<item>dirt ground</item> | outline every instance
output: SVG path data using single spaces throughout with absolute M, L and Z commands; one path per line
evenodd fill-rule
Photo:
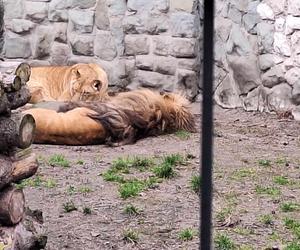
M 45 225 L 48 229 L 48 240 L 47 249 L 79 249 L 199 249 L 199 239 L 197 233 L 192 240 L 184 241 L 178 237 L 183 229 L 190 228 L 197 232 L 199 225 L 199 200 L 197 194 L 192 191 L 190 181 L 192 176 L 197 174 L 199 166 L 200 132 L 183 139 L 175 135 L 168 135 L 140 140 L 136 144 L 115 148 L 110 148 L 102 145 L 96 146 L 76 147 L 41 145 L 33 145 L 34 150 L 38 156 L 41 163 L 38 174 L 43 180 L 47 180 L 47 185 L 26 186 L 24 190 L 28 206 L 33 209 L 40 209 L 44 212 Z M 275 246 L 283 247 L 300 238 L 300 122 L 280 119 L 276 116 L 256 113 L 246 113 L 240 110 L 223 110 L 216 107 L 215 118 L 214 200 L 215 249 L 264 249 Z M 144 191 L 137 197 L 121 199 L 116 183 L 105 181 L 100 174 L 110 168 L 113 161 L 119 157 L 141 155 L 146 157 L 167 155 L 172 153 L 189 154 L 196 156 L 188 164 L 176 167 L 177 176 L 164 181 L 155 188 Z M 50 166 L 48 159 L 55 154 L 62 154 L 72 163 L 68 168 Z M 124 241 L 124 235 L 130 228 L 138 233 L 137 244 Z M 143 211 L 137 216 L 129 216 L 123 211 L 127 204 L 132 204 Z M 64 212 L 63 204 L 71 200 L 78 209 L 68 213 Z M 199 104 L 195 104 L 194 111 L 200 122 Z M 84 207 L 90 207 L 93 213 L 86 215 L 82 212 Z

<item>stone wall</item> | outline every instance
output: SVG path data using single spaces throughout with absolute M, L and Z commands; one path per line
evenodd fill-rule
M 131 89 L 139 86 L 162 89 L 170 91 L 183 89 L 192 100 L 199 94 L 199 64 L 200 58 L 198 37 L 200 33 L 197 1 L 189 0 L 41 0 L 4 0 L 5 14 L 5 41 L 2 55 L 6 58 L 14 60 L 25 59 L 33 65 L 51 65 L 73 64 L 79 62 L 98 62 L 108 73 L 111 86 Z
M 298 116 L 296 110 L 300 108 L 300 1 L 292 0 L 264 0 L 260 1 L 242 0 L 217 0 L 216 16 L 215 59 L 215 99 L 218 104 L 224 107 L 229 108 L 242 107 L 247 110 L 274 111 L 294 111 L 294 116 Z

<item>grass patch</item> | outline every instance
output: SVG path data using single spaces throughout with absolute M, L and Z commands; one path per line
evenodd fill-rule
M 236 249 L 236 247 L 234 243 L 227 235 L 223 234 L 217 234 L 214 240 L 215 248 L 213 249 L 222 250 L 232 250 Z
M 271 166 L 271 161 L 266 159 L 262 159 L 258 160 L 258 163 L 260 166 L 269 167 Z
M 297 221 L 293 219 L 287 218 L 284 219 L 284 224 L 287 229 L 291 230 L 294 235 L 299 239 L 300 239 L 300 223 Z
M 280 189 L 275 187 L 263 187 L 259 185 L 258 184 L 255 188 L 255 192 L 258 194 L 265 194 L 269 195 L 274 196 L 280 195 L 281 193 Z
M 243 168 L 241 169 L 235 170 L 232 175 L 231 178 L 235 180 L 240 180 L 244 178 L 250 177 L 254 177 L 256 175 L 256 171 L 253 169 L 247 168 Z
M 263 223 L 263 224 L 268 226 L 273 225 L 274 222 L 273 217 L 274 216 L 268 215 L 263 215 L 261 216 L 260 217 L 260 222 Z
M 36 175 L 36 176 L 26 179 L 23 180 L 19 183 L 14 185 L 17 187 L 15 188 L 22 189 L 26 187 L 33 187 L 37 188 L 38 187 L 53 188 L 57 186 L 56 180 L 50 179 L 45 180 L 40 177 L 41 176 Z
M 85 164 L 84 163 L 84 161 L 80 159 L 78 160 L 77 160 L 76 164 L 81 165 Z
M 125 182 L 124 177 L 121 176 L 114 171 L 115 170 L 110 169 L 108 170 L 102 174 L 102 176 L 105 181 L 114 182 L 123 183 Z
M 128 243 L 137 243 L 138 239 L 139 239 L 138 234 L 138 233 L 131 229 L 128 229 L 124 231 L 123 234 L 123 240 Z
M 131 204 L 127 205 L 124 209 L 124 212 L 129 215 L 132 216 L 141 214 L 140 213 L 140 209 L 135 206 Z
M 300 209 L 300 205 L 296 203 L 290 202 L 286 202 L 288 203 L 282 203 L 280 207 L 282 212 L 289 212 L 298 211 Z
M 232 213 L 232 209 L 228 207 L 229 208 L 223 208 L 221 211 L 217 212 L 216 217 L 217 221 L 220 222 L 225 222 L 226 218 Z
M 200 190 L 202 181 L 201 176 L 197 175 L 193 175 L 191 178 L 190 182 L 191 188 L 195 193 L 200 193 Z
M 86 215 L 90 215 L 92 213 L 92 209 L 90 207 L 86 207 L 86 205 L 83 209 L 83 214 Z
M 138 195 L 144 188 L 145 187 L 144 183 L 138 180 L 131 180 L 125 183 L 120 185 L 119 190 L 119 191 L 121 198 L 126 199 L 130 197 L 134 197 Z
M 296 241 L 293 242 L 289 243 L 288 243 L 286 247 L 282 249 L 285 250 L 300 250 L 300 243 Z
M 195 234 L 194 230 L 190 229 L 191 228 L 187 228 L 182 230 L 179 232 L 179 239 L 183 241 L 188 241 L 192 240 Z
M 175 132 L 174 135 L 180 139 L 183 140 L 187 140 L 191 137 L 191 133 L 187 131 L 183 130 L 179 130 Z
M 288 185 L 290 183 L 287 177 L 283 176 L 276 176 L 273 178 L 273 182 L 276 184 L 283 185 Z
M 74 194 L 76 192 L 76 188 L 74 186 L 70 185 L 67 190 L 67 193 L 70 195 Z
M 90 187 L 86 186 L 83 186 L 81 187 L 77 190 L 81 193 L 85 193 L 84 194 L 92 192 L 92 189 Z
M 153 171 L 156 176 L 160 178 L 165 178 L 163 179 L 172 178 L 174 176 L 175 176 L 174 166 L 173 166 L 165 162 L 160 165 L 154 168 Z
M 70 167 L 70 162 L 66 159 L 64 155 L 60 154 L 55 154 L 50 157 L 48 161 L 49 165 L 54 166 L 64 167 L 65 168 Z
M 65 203 L 63 203 L 63 209 L 65 213 L 67 213 L 77 210 L 77 209 L 74 203 L 72 202 L 74 201 L 69 201 Z
M 44 183 L 43 185 L 47 188 L 53 188 L 57 186 L 57 182 L 55 180 L 51 179 L 47 179 Z

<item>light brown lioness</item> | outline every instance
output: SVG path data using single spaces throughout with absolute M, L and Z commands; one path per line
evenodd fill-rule
M 30 103 L 36 103 L 44 101 L 88 101 L 97 100 L 102 101 L 106 99 L 107 97 L 108 80 L 107 75 L 103 69 L 96 64 L 76 64 L 72 66 L 51 66 L 33 67 L 32 66 L 30 80 L 26 83 L 31 93 L 31 98 Z

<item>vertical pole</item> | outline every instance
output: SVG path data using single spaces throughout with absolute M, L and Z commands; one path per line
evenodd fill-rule
M 201 168 L 202 183 L 201 190 L 201 215 L 200 250 L 211 250 L 212 228 L 212 175 L 213 153 L 213 69 L 214 61 L 213 50 L 214 44 L 213 40 L 214 32 L 214 0 L 204 0 L 204 17 L 203 56 L 203 91 L 202 114 L 202 127 Z

